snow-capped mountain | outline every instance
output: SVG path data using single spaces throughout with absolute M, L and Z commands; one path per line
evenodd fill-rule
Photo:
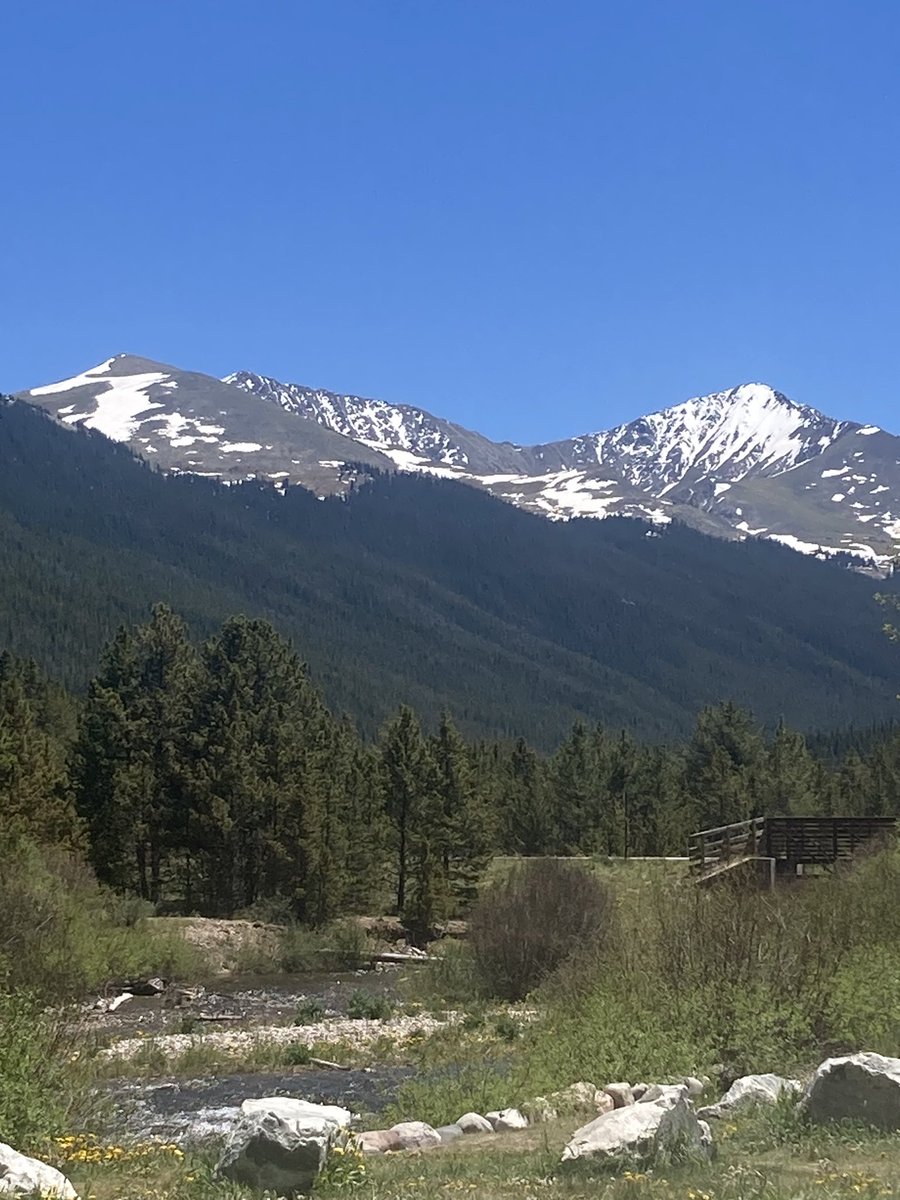
M 258 476 L 282 483 L 301 483 L 324 494 L 344 489 L 347 482 L 344 462 L 362 462 L 390 470 L 392 461 L 314 422 L 287 413 L 263 399 L 207 375 L 188 371 L 123 353 L 73 377 L 21 393 L 20 398 L 45 408 L 64 424 L 96 430 L 113 440 L 128 443 L 134 451 L 163 470 L 188 472 L 233 482 Z
M 847 555 L 861 564 L 884 565 L 894 556 L 900 537 L 900 439 L 873 426 L 833 419 L 763 384 L 753 383 L 685 401 L 608 430 L 534 447 L 496 443 L 422 409 L 304 387 L 240 371 L 226 381 L 378 450 L 402 469 L 425 471 L 477 484 L 510 501 L 552 517 L 628 515 L 662 523 L 675 518 L 724 537 L 763 536 L 822 557 Z
M 484 488 L 510 502 L 552 518 L 634 516 L 662 525 L 676 518 L 719 537 L 768 537 L 809 554 L 846 557 L 855 564 L 886 568 L 900 545 L 900 439 L 873 426 L 833 419 L 762 384 L 749 384 L 684 401 L 608 430 L 537 446 L 498 443 L 420 408 L 307 387 L 244 371 L 218 379 L 122 354 L 78 376 L 23 393 L 21 398 L 46 408 L 67 425 L 83 425 L 129 445 L 165 470 L 193 472 L 233 480 L 257 476 L 285 485 L 297 482 L 322 494 L 344 490 L 354 474 L 348 463 L 426 472 Z

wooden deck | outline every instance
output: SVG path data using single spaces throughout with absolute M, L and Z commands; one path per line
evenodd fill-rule
M 768 864 L 771 874 L 794 874 L 803 866 L 829 866 L 852 857 L 857 850 L 878 840 L 897 835 L 897 819 L 893 817 L 810 817 L 776 816 L 754 818 L 734 824 L 700 831 L 691 835 L 688 845 L 689 869 L 698 880 L 710 879 L 754 860 Z

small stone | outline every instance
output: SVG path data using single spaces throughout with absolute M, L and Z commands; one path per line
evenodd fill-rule
M 403 1146 L 399 1135 L 390 1130 L 376 1130 L 362 1132 L 355 1135 L 356 1141 L 361 1151 L 365 1154 L 383 1154 L 389 1152 L 394 1152 L 402 1150 Z
M 487 1119 L 491 1124 L 495 1132 L 517 1131 L 528 1127 L 528 1120 L 517 1108 L 508 1108 L 485 1114 Z
M 459 1117 L 455 1123 L 461 1128 L 464 1134 L 481 1134 L 493 1132 L 493 1127 L 489 1121 L 483 1116 L 474 1112 L 468 1112 Z
M 436 1130 L 426 1123 L 419 1121 L 400 1122 L 392 1127 L 389 1132 L 396 1134 L 401 1142 L 401 1149 L 407 1150 L 418 1149 L 426 1149 L 439 1144 L 441 1140 Z
M 456 1141 L 465 1135 L 462 1129 L 456 1122 L 448 1125 L 437 1127 L 436 1131 L 443 1145 Z

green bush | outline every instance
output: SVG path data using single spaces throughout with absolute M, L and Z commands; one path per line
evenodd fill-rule
M 347 1014 L 351 1019 L 382 1020 L 390 1018 L 394 1010 L 394 1005 L 388 997 L 358 989 L 353 992 L 348 1001 Z
M 610 889 L 582 864 L 562 859 L 526 859 L 514 865 L 506 877 L 490 885 L 482 894 L 470 918 L 469 934 L 476 970 L 488 994 L 504 999 L 521 1000 L 586 942 L 596 947 L 608 939 L 614 918 L 614 903 Z
M 294 1026 L 300 1026 L 319 1022 L 324 1018 L 326 1010 L 323 1004 L 317 998 L 306 998 L 298 1003 L 293 1022 Z

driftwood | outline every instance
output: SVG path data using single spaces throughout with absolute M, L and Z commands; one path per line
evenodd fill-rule
M 369 957 L 372 963 L 428 963 L 436 961 L 435 956 L 430 956 L 424 953 L 417 954 L 404 952 L 384 952 L 370 955 Z
M 310 1058 L 308 1061 L 310 1065 L 325 1069 L 330 1069 L 344 1071 L 352 1070 L 350 1066 L 336 1063 L 331 1061 L 318 1058 Z
M 196 1014 L 192 1014 L 190 1019 L 208 1022 L 238 1022 L 247 1019 L 239 1014 L 219 1014 L 200 1013 Z

